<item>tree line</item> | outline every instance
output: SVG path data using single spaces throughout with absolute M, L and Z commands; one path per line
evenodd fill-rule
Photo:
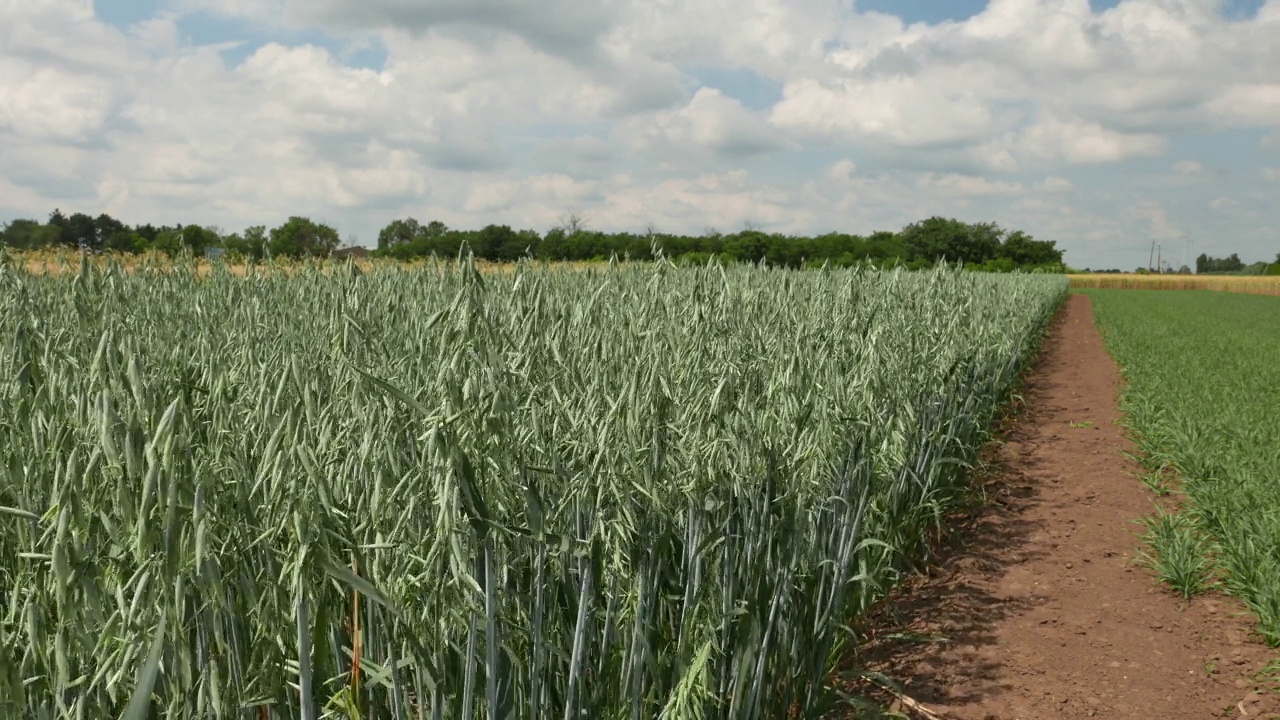
M 195 224 L 159 226 L 148 224 L 130 226 L 104 213 L 95 217 L 82 213 L 67 215 L 55 209 L 45 223 L 30 219 L 18 219 L 6 224 L 0 232 L 0 244 L 13 249 L 32 250 L 64 248 L 98 252 L 142 253 L 151 251 L 174 255 L 186 252 L 201 256 L 213 248 L 220 248 L 229 254 L 249 258 L 272 256 L 297 257 L 330 255 L 339 245 L 339 234 L 333 227 L 302 217 L 292 217 L 282 225 L 269 231 L 265 226 L 248 227 L 243 233 L 224 234 L 215 227 L 203 227 Z
M 940 260 L 989 271 L 1038 270 L 1062 272 L 1063 254 L 1054 241 L 1037 240 L 1023 231 L 1007 230 L 994 223 L 967 223 L 951 218 L 933 217 L 911 224 L 896 232 L 882 231 L 866 235 L 833 232 L 811 237 L 771 233 L 750 227 L 730 234 L 709 230 L 699 235 L 663 233 L 651 228 L 642 233 L 602 232 L 587 228 L 581 218 L 573 214 L 547 233 L 492 224 L 477 230 L 453 229 L 438 221 L 421 223 L 412 217 L 394 220 L 381 230 L 373 255 L 402 260 L 433 257 L 451 258 L 466 250 L 487 261 L 506 262 L 528 257 L 551 261 L 589 261 L 610 259 L 653 260 L 656 253 L 679 263 L 760 262 L 794 268 L 820 266 L 824 264 L 927 267 Z M 0 245 L 18 249 L 70 248 L 88 251 L 184 253 L 201 255 L 218 248 L 235 259 L 328 256 L 340 248 L 339 232 L 332 226 L 303 217 L 292 217 L 279 227 L 252 226 L 240 233 L 223 234 L 218 228 L 193 225 L 127 225 L 109 215 L 65 214 L 56 209 L 44 223 L 29 219 L 14 220 L 0 229 Z
M 1280 275 L 1280 254 L 1278 252 L 1274 263 L 1258 262 L 1247 264 L 1239 258 L 1238 254 L 1234 253 L 1224 258 L 1215 258 L 1203 253 L 1196 258 L 1196 274 L 1235 275 Z

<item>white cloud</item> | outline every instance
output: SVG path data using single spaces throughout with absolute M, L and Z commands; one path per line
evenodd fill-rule
M 1163 137 L 1149 133 L 1126 133 L 1108 129 L 1095 122 L 1063 121 L 1049 115 L 1028 128 L 1022 136 L 1019 149 L 1025 156 L 1038 161 L 1051 163 L 1064 161 L 1069 164 L 1091 164 L 1116 162 L 1135 157 L 1147 157 L 1162 154 L 1167 143 Z
M 1044 179 L 1040 186 L 1045 192 L 1058 193 L 1069 191 L 1074 188 L 1074 184 L 1070 180 L 1055 176 L 1051 176 Z
M 1195 161 L 1183 161 L 1175 162 L 1172 166 L 1173 171 L 1178 175 L 1190 177 L 1203 175 L 1207 172 L 1204 165 Z
M 534 165 L 541 170 L 563 173 L 578 177 L 599 177 L 608 171 L 620 160 L 620 156 L 611 143 L 594 135 L 582 135 L 573 137 L 559 137 L 546 140 L 533 153 Z
M 1019 184 L 992 180 L 986 178 L 952 173 L 939 176 L 931 173 L 922 177 L 919 182 L 920 186 L 937 192 L 942 195 L 955 196 L 1015 195 L 1026 193 L 1026 188 Z
M 1259 217 L 1259 213 L 1256 207 L 1256 199 L 1248 197 L 1241 199 L 1235 197 L 1223 196 L 1210 201 L 1209 205 L 1219 216 L 1241 220 L 1253 220 Z
M 829 180 L 836 182 L 846 182 L 851 180 L 855 177 L 856 169 L 856 165 L 851 159 L 843 159 L 836 162 L 827 169 L 826 176 Z
M 1151 239 L 1158 240 L 1169 240 L 1183 237 L 1183 230 L 1169 217 L 1169 213 L 1163 203 L 1155 200 L 1142 200 L 1130 207 L 1127 212 L 1127 216 L 1144 222 L 1145 229 Z
M 967 22 L 913 23 L 828 0 L 476 0 L 314 0 L 172 0 L 152 17 L 121 29 L 97 20 L 88 0 L 0 1 L 0 219 L 44 215 L 52 208 L 116 213 L 129 221 L 214 223 L 232 229 L 300 214 L 322 215 L 368 239 L 390 218 L 410 213 L 471 227 L 496 222 L 547 228 L 570 207 L 588 212 L 597 228 L 638 228 L 651 221 L 668 230 L 733 229 L 746 220 L 794 232 L 891 228 L 936 213 L 1019 226 L 1051 236 L 1072 252 L 1128 258 L 1134 239 L 1198 228 L 1244 255 L 1273 241 L 1264 228 L 1280 226 L 1280 209 L 1254 195 L 1259 177 L 1275 182 L 1280 120 L 1280 0 L 1271 0 L 1250 20 L 1225 21 L 1215 0 L 1128 0 L 1096 13 L 1087 0 L 995 0 Z M 194 45 L 189 30 L 212 15 L 230 17 L 213 44 Z M 346 60 L 358 46 L 385 50 L 386 62 L 374 69 L 352 67 Z M 1194 202 L 1187 183 L 1160 179 L 1150 168 L 1197 179 Z M 222 52 L 239 42 L 252 51 L 233 67 Z M 1170 147 L 1212 160 L 1213 168 L 1165 154 Z M 1240 202 L 1205 214 L 1202 196 Z M 1264 153 L 1240 151 L 1260 131 Z M 1081 257 L 1078 264 L 1116 265 Z
M 519 181 L 501 181 L 474 185 L 463 207 L 469 212 L 482 213 L 507 210 L 517 203 L 537 204 L 544 212 L 552 213 L 567 207 L 577 207 L 599 192 L 599 182 L 580 182 L 569 176 L 561 174 L 536 175 Z
M 320 26 L 346 33 L 354 31 L 380 31 L 393 27 L 418 36 L 442 29 L 469 32 L 495 31 L 520 37 L 530 45 L 549 54 L 580 58 L 591 55 L 599 37 L 611 27 L 616 18 L 616 4 L 608 2 L 592 3 L 575 0 L 434 0 L 430 2 L 415 2 L 410 0 L 248 0 L 179 0 L 179 6 L 187 10 L 202 10 L 263 24 L 302 28 Z
M 155 17 L 138 23 L 131 27 L 129 33 L 136 42 L 139 48 L 162 56 L 172 54 L 178 51 L 181 45 L 181 39 L 177 25 L 172 17 Z
M 637 153 L 658 153 L 671 158 L 688 159 L 689 150 L 705 151 L 720 156 L 741 158 L 780 148 L 782 144 L 778 136 L 760 117 L 743 107 L 739 101 L 726 96 L 718 90 L 704 87 L 698 90 L 685 107 L 635 118 L 626 125 L 620 135 Z
M 864 82 L 850 81 L 833 84 L 810 78 L 801 78 L 788 83 L 784 91 L 784 99 L 772 110 L 772 121 L 782 128 L 839 141 L 869 141 L 909 147 L 977 141 L 998 127 L 997 118 L 990 108 L 970 92 L 949 90 L 947 77 L 928 82 L 896 77 L 891 79 Z
M 1248 126 L 1280 124 L 1280 83 L 1274 82 L 1234 83 L 1204 104 L 1207 111 L 1213 116 L 1219 126 Z

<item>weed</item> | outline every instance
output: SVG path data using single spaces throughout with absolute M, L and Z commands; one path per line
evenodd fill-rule
M 1255 674 L 1253 679 L 1263 685 L 1271 692 L 1276 693 L 1280 693 L 1280 659 L 1275 659 Z

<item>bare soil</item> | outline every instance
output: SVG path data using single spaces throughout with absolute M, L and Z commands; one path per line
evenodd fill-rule
M 1122 383 L 1116 366 L 1105 351 L 1087 295 L 1072 295 L 1054 325 L 1022 394 L 1026 405 L 991 454 L 991 472 L 983 478 L 989 501 L 962 518 L 961 541 L 942 551 L 938 565 L 905 585 L 874 622 L 875 638 L 859 654 L 859 661 L 899 682 L 905 695 L 923 706 L 923 712 L 897 704 L 908 716 L 966 719 L 1104 718 L 1183 719 L 1280 717 L 1280 700 L 1273 666 L 1278 654 L 1255 639 L 1252 621 L 1238 601 L 1218 595 L 1194 598 L 1189 604 L 1157 583 L 1150 571 L 1134 561 L 1143 546 L 1135 520 L 1154 511 L 1153 497 L 1137 478 L 1140 468 L 1124 454 L 1136 450 L 1119 425 L 1118 394 Z

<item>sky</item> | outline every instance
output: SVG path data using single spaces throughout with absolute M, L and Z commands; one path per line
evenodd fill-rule
M 0 222 L 64 212 L 108 213 L 128 223 L 198 223 L 231 232 L 300 215 L 333 224 L 349 243 L 371 245 L 388 221 L 409 216 L 469 229 L 495 223 L 547 231 L 573 212 L 594 229 L 696 233 L 746 228 L 798 234 L 892 230 L 933 215 L 1001 224 L 1058 243 L 1073 267 L 1145 267 L 1153 240 L 1177 263 L 1202 253 L 1272 261 L 1280 243 L 1280 0 L 114 0 L 0 0 Z

